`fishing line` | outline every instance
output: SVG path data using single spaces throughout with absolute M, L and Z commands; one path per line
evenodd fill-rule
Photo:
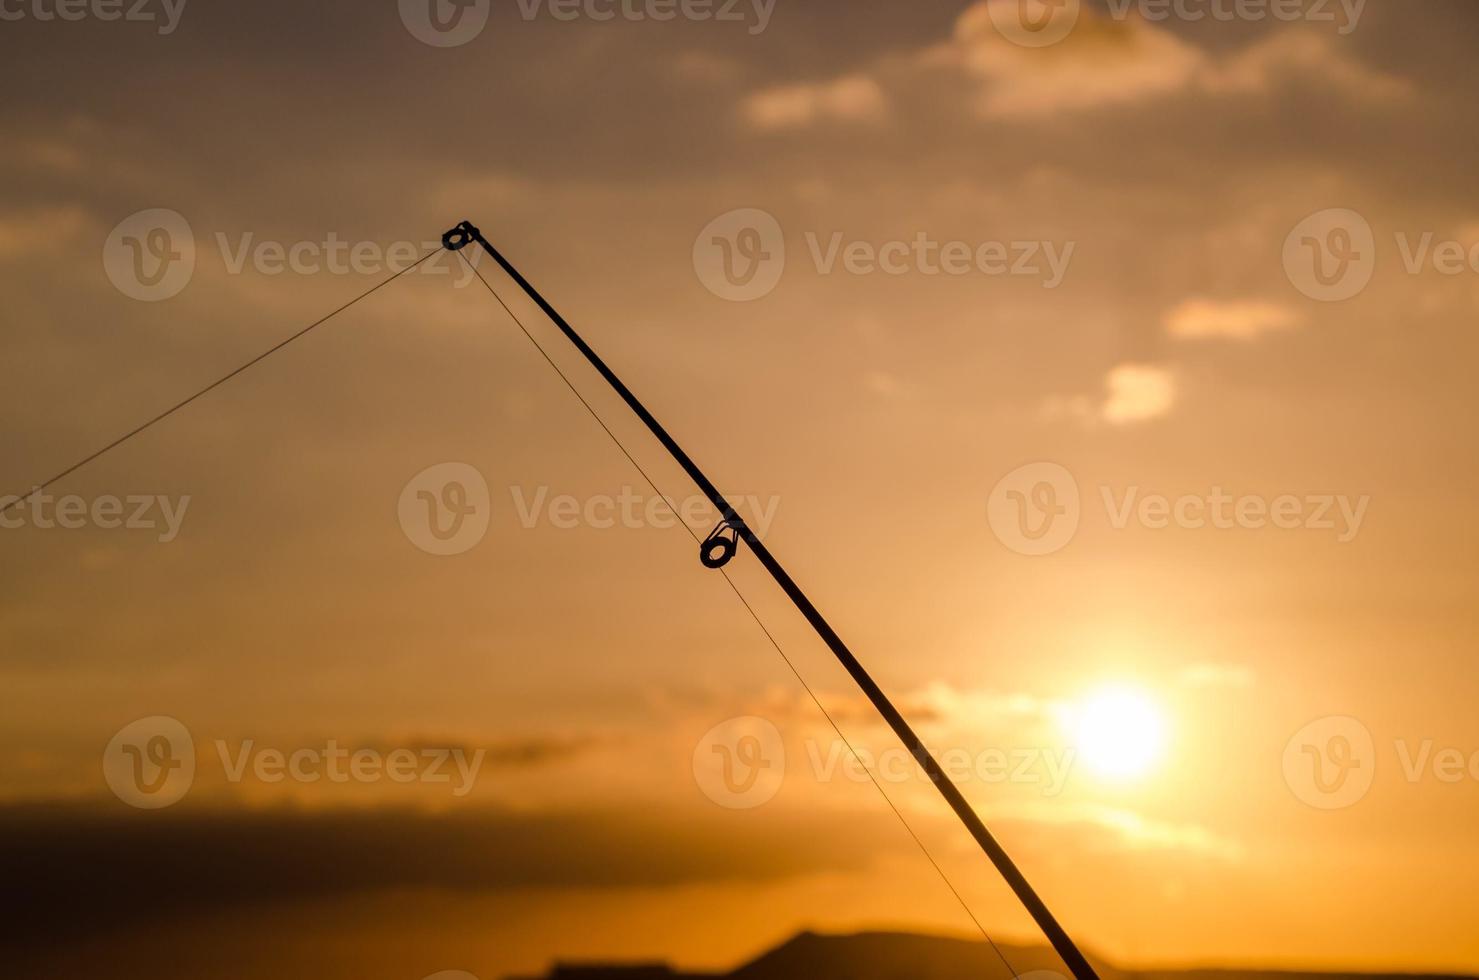
M 955 899 L 1013 978 L 1018 975 L 1005 955 L 877 778 L 871 768 L 864 763 L 850 741 L 792 659 L 786 652 L 726 569 L 718 568 L 724 580 L 844 745 Z M 566 374 L 478 269 L 459 252 L 458 254 L 533 346 L 659 498 L 676 511 L 672 501 L 662 490 Z M 687 522 L 679 520 L 678 524 L 702 547 L 703 541 Z
M 0 508 L 0 516 L 39 493 L 143 433 L 186 407 L 205 395 L 325 324 L 366 298 L 415 269 L 445 249 L 437 248 L 427 253 L 414 263 L 380 282 L 351 300 L 179 402 L 55 475 L 33 486 L 26 494 L 10 497 Z

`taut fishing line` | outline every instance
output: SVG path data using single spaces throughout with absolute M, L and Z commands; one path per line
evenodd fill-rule
M 414 263 L 388 277 L 331 312 L 289 336 L 285 339 L 119 437 L 113 441 L 53 476 L 33 485 L 26 493 L 5 498 L 5 503 L 0 506 L 0 516 L 63 479 L 122 445 L 178 412 L 202 397 L 322 326 L 376 292 L 407 274 L 444 250 L 439 248 L 428 252 Z
M 1017 974 L 1004 953 L 975 914 L 958 889 L 887 792 L 870 767 L 863 762 L 850 741 L 804 676 L 726 569 L 721 566 L 718 570 L 734 594 L 859 766 L 938 876 L 1013 978 Z M 668 497 L 567 375 L 478 268 L 464 258 L 468 266 L 536 350 L 658 497 L 676 511 Z M 705 543 L 685 520 L 676 522 L 702 548 Z

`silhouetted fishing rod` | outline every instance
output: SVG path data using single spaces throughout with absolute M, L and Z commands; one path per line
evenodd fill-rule
M 683 469 L 721 515 L 720 523 L 701 545 L 700 559 L 706 568 L 721 569 L 736 556 L 740 543 L 746 544 L 810 624 L 910 752 L 1044 933 L 1077 980 L 1098 980 L 1097 974 L 1060 924 L 906 720 L 807 596 L 699 467 L 635 395 L 526 278 L 468 221 L 445 233 L 442 245 L 455 253 L 476 242 L 541 309 L 632 410 Z

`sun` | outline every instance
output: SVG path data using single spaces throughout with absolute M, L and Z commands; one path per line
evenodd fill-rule
M 1165 749 L 1166 727 L 1163 713 L 1154 698 L 1142 689 L 1127 685 L 1111 685 L 1092 692 L 1080 702 L 1075 713 L 1075 741 L 1079 759 L 1095 774 L 1107 780 L 1126 782 L 1141 778 L 1149 773 L 1161 759 Z

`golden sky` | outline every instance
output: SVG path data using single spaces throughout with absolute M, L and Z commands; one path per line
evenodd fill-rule
M 1151 4 L 746 0 L 718 19 L 636 17 L 648 4 L 475 3 L 439 35 L 424 3 L 141 4 L 156 19 L 50 18 L 50 0 L 1 5 L 0 273 L 7 355 L 0 362 L 0 492 L 18 494 L 360 293 L 470 217 L 585 334 L 741 508 L 934 748 L 955 759 L 967 794 L 1077 940 L 1113 962 L 1479 970 L 1471 886 L 1479 872 L 1474 499 L 1479 232 L 1470 131 L 1479 12 L 1462 0 L 1319 2 L 1256 21 L 1235 0 Z M 253 977 L 292 965 L 321 977 L 537 972 L 555 957 L 644 957 L 721 970 L 801 929 L 903 928 L 968 935 L 974 928 L 871 784 L 850 776 L 827 721 L 688 536 L 647 509 L 653 493 L 459 260 L 444 254 L 50 491 L 86 502 L 70 529 L 33 510 L 0 529 L 0 709 L 2 864 L 37 892 L 8 938 L 47 946 L 56 970 L 113 964 Z M 896 766 L 896 743 L 750 555 L 729 571 L 851 741 L 880 767 L 890 796 L 993 935 L 1033 943 L 1031 923 L 925 782 Z M 163 717 L 190 734 L 194 779 L 173 806 L 138 810 L 103 777 L 141 721 Z M 669 497 L 694 488 L 558 335 L 486 260 L 479 266 Z M 261 776 L 262 751 L 333 752 L 420 759 L 409 781 Z M 416 520 L 452 472 L 478 475 L 477 538 L 442 556 Z M 774 797 L 737 809 L 716 766 L 759 745 Z M 1062 19 L 1023 34 L 1021 13 Z

